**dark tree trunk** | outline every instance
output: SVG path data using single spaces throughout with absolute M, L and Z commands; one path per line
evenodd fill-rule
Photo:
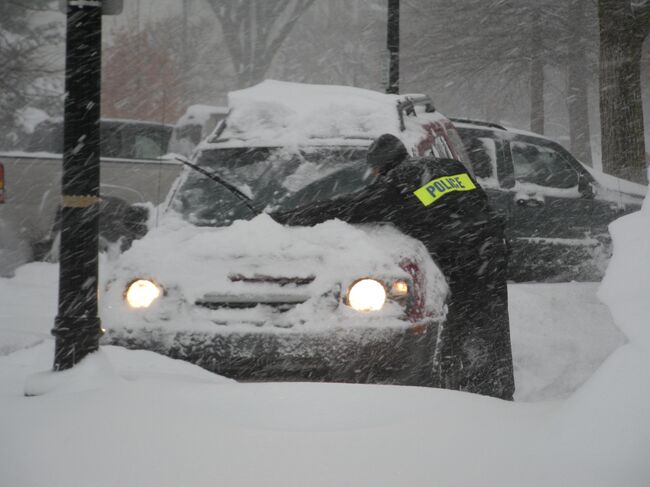
M 642 45 L 646 32 L 641 28 L 628 1 L 614 0 L 599 0 L 600 39 L 600 100 L 603 170 L 609 174 L 645 184 L 647 180 L 645 161 L 645 152 L 640 67 Z
M 585 26 L 585 1 L 579 0 L 571 4 L 570 17 L 570 24 L 575 26 L 569 37 L 569 49 L 567 87 L 567 105 L 569 120 L 571 152 L 583 163 L 592 165 L 592 158 L 590 142 L 590 130 L 588 104 L 588 79 L 589 73 L 584 31 L 581 27 Z
M 540 134 L 544 133 L 545 116 L 544 105 L 544 70 L 543 49 L 541 35 L 540 16 L 538 10 L 533 13 L 531 26 L 532 28 L 530 39 L 531 43 L 530 47 L 531 51 L 530 78 L 530 92 L 531 106 L 530 115 L 531 119 L 530 126 L 530 130 Z

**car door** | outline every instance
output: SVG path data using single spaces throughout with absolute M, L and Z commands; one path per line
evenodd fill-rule
M 497 136 L 491 130 L 463 128 L 457 129 L 464 143 L 465 150 L 473 168 L 474 176 L 487 194 L 491 206 L 505 221 L 509 221 L 513 199 L 510 193 L 510 189 L 514 184 L 512 177 L 512 170 L 507 142 L 503 139 Z
M 517 138 L 509 141 L 515 184 L 512 189 L 513 203 L 511 215 L 513 235 L 534 238 L 575 239 L 585 238 L 591 231 L 592 199 L 580 193 L 579 184 L 580 180 L 578 172 L 561 152 L 543 142 L 532 139 Z
M 600 243 L 592 237 L 594 200 L 593 195 L 583 187 L 576 161 L 571 160 L 563 150 L 550 141 L 524 136 L 516 136 L 508 142 L 515 184 L 510 191 L 512 201 L 507 228 L 512 251 L 511 263 L 517 271 L 512 274 L 517 280 L 539 280 L 590 279 L 599 277 L 600 267 L 594 258 L 599 251 Z

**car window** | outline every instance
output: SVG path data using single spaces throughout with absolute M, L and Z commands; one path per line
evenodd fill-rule
M 159 157 L 164 152 L 160 145 L 160 141 L 153 138 L 147 135 L 136 135 L 134 145 L 134 158 L 139 159 L 153 159 Z
M 443 136 L 438 134 L 432 129 L 430 129 L 430 135 L 420 146 L 423 150 L 422 156 L 432 156 L 438 158 L 449 158 L 454 159 L 455 157 L 447 142 Z
M 557 151 L 549 147 L 528 142 L 518 141 L 514 141 L 510 143 L 515 179 L 519 182 L 536 184 L 542 186 L 561 188 L 570 188 L 577 185 L 579 179 L 577 173 L 566 159 Z
M 279 208 L 287 210 L 300 207 L 307 204 L 315 202 L 331 200 L 343 195 L 353 193 L 362 189 L 367 185 L 367 180 L 370 177 L 367 164 L 363 161 L 358 161 L 332 174 L 327 176 L 314 182 L 294 193 L 289 195 L 278 203 Z
M 459 160 L 466 165 L 472 165 L 471 159 L 467 153 L 461 138 L 458 132 L 453 126 L 447 125 L 446 130 L 447 136 Z
M 476 177 L 480 179 L 489 179 L 496 178 L 497 157 L 496 144 L 493 139 L 486 137 L 474 137 L 466 141 L 466 149 L 474 170 Z
M 100 152 L 103 157 L 138 159 L 155 159 L 165 154 L 171 133 L 171 128 L 153 125 L 143 124 L 112 122 L 107 122 L 101 125 L 101 145 Z
M 452 159 L 454 158 L 453 153 L 449 147 L 443 136 L 437 135 L 434 139 L 434 144 L 441 157 Z
M 123 152 L 123 147 L 122 134 L 119 125 L 109 124 L 101 124 L 100 127 L 101 136 L 100 147 L 100 153 L 102 157 L 106 157 L 121 158 L 126 157 Z

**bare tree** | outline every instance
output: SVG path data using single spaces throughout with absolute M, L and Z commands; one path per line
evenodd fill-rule
M 406 45 L 415 45 L 413 57 L 405 60 L 405 64 L 414 64 L 425 67 L 419 76 L 445 84 L 453 83 L 454 87 L 485 94 L 480 101 L 490 114 L 500 114 L 506 104 L 520 103 L 527 99 L 531 131 L 544 133 L 547 123 L 545 96 L 549 89 L 549 74 L 556 76 L 566 74 L 566 98 L 572 147 L 580 159 L 588 163 L 591 159 L 589 141 L 588 89 L 595 72 L 597 53 L 597 12 L 591 0 L 570 0 L 563 2 L 551 0 L 461 0 L 454 2 L 423 0 L 404 0 Z
M 303 15 L 300 22 L 296 25 L 279 51 L 275 62 L 270 71 L 271 76 L 277 76 L 289 80 L 303 82 L 350 85 L 383 91 L 382 76 L 382 61 L 385 61 L 386 27 L 386 0 L 329 0 L 325 2 L 319 2 Z
M 569 117 L 570 141 L 571 152 L 583 163 L 592 165 L 592 153 L 591 153 L 588 91 L 590 82 L 593 78 L 594 52 L 588 48 L 595 44 L 592 34 L 596 31 L 593 18 L 588 11 L 590 0 L 573 0 L 569 5 L 569 11 L 567 17 L 568 23 L 565 28 L 566 35 L 567 56 L 565 61 L 567 68 L 566 93 L 566 103 Z
M 239 87 L 249 86 L 262 80 L 267 72 L 278 50 L 302 14 L 313 4 L 315 0 L 205 0 L 214 12 L 221 24 L 225 43 L 231 57 L 234 67 Z
M 175 58 L 168 45 L 155 41 L 154 33 L 158 30 L 171 27 L 171 19 L 156 24 L 148 22 L 142 30 L 135 29 L 131 26 L 125 26 L 112 32 L 113 43 L 104 48 L 102 75 L 102 116 L 168 122 L 173 122 L 181 115 L 184 107 L 180 106 L 184 86 L 180 64 Z
M 545 67 L 552 64 L 556 57 L 554 37 L 548 35 L 549 30 L 558 30 L 558 19 L 550 0 L 465 0 L 454 2 L 415 0 L 408 0 L 404 3 L 405 25 L 411 25 L 416 22 L 417 27 L 406 30 L 404 44 L 414 45 L 416 54 L 420 59 L 404 61 L 432 67 L 425 75 L 454 81 L 458 85 L 485 85 L 486 98 L 503 95 L 488 91 L 500 84 L 500 93 L 505 90 L 527 92 L 530 98 L 530 129 L 543 134 L 545 121 L 544 104 Z
M 51 65 L 46 49 L 62 42 L 63 24 L 54 22 L 37 22 L 35 18 L 39 13 L 44 14 L 50 9 L 49 0 L 13 0 L 0 2 L 0 144 L 11 147 L 20 135 L 17 117 L 22 108 L 30 105 L 49 109 L 61 104 L 62 85 L 58 91 L 56 81 L 62 81 L 62 70 Z
M 645 159 L 644 129 L 641 90 L 641 59 L 643 42 L 650 33 L 650 1 L 612 0 L 599 0 L 600 42 L 600 99 L 603 171 L 638 182 L 647 182 Z

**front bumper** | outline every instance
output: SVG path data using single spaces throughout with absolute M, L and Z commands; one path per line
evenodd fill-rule
M 103 339 L 104 343 L 134 349 L 146 349 L 177 359 L 188 361 L 218 374 L 244 381 L 316 381 L 366 383 L 379 383 L 434 386 L 434 356 L 440 323 L 432 320 L 422 324 L 397 328 L 359 327 L 307 332 L 291 329 L 273 331 L 212 333 L 208 331 L 172 331 L 158 327 L 129 329 L 119 328 L 109 330 Z

